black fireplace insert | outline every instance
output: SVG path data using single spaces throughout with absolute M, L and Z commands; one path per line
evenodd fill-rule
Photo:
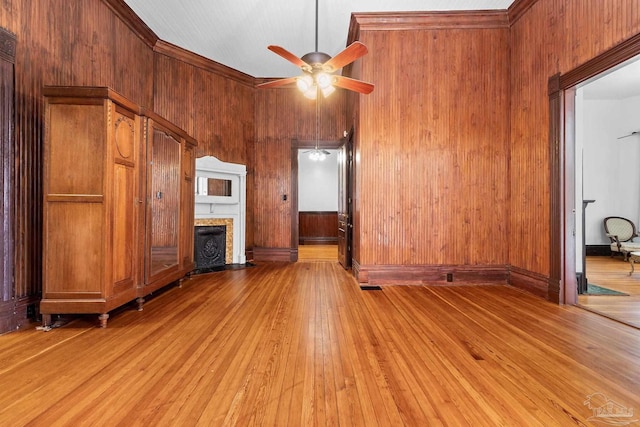
M 225 266 L 226 262 L 226 225 L 208 225 L 206 226 L 195 226 L 194 252 L 195 269 L 193 273 L 202 273 L 210 271 L 216 271 Z

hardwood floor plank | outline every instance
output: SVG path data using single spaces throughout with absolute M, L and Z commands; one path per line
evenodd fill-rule
M 489 422 L 499 425 L 506 423 L 518 425 L 517 416 L 511 415 L 509 419 L 503 419 L 504 410 L 491 401 L 491 395 L 484 390 L 482 384 L 493 381 L 480 366 L 483 360 L 468 351 L 470 338 L 460 339 L 453 339 L 451 332 L 455 327 L 451 314 L 451 308 L 440 304 L 435 296 L 423 291 L 423 303 L 415 306 L 405 303 L 407 297 L 402 287 L 388 289 L 397 292 L 402 299 L 395 302 L 396 307 L 400 306 L 408 310 L 405 318 L 400 321 L 399 328 L 410 319 L 436 316 L 440 320 L 439 325 L 427 331 L 414 330 L 414 336 L 408 335 L 403 341 L 415 343 L 417 339 L 425 344 L 417 348 L 430 348 L 430 353 L 415 354 L 415 360 L 411 365 L 416 372 L 416 377 L 421 378 L 432 376 L 438 383 L 437 388 L 446 390 L 444 397 L 437 395 L 436 407 L 442 407 L 450 398 L 454 404 L 450 411 L 457 411 L 462 419 L 461 423 L 476 425 Z M 479 414 L 474 405 L 480 405 L 485 409 Z M 432 393 L 430 389 L 423 389 L 424 394 Z M 466 328 L 466 319 L 463 319 L 463 328 Z M 415 293 L 411 292 L 411 299 L 415 298 Z M 446 347 L 446 355 L 441 351 Z M 467 402 L 474 402 L 470 407 Z M 402 357 L 409 358 L 409 354 Z
M 629 294 L 628 296 L 595 295 L 578 295 L 578 301 L 579 305 L 590 310 L 636 327 L 640 329 L 640 268 L 636 268 L 633 274 L 629 275 L 631 268 L 629 263 L 624 261 L 620 256 L 611 257 L 603 256 L 587 256 L 586 261 L 586 270 L 589 283 L 598 285 L 607 288 Z
M 310 262 L 325 261 L 338 262 L 338 245 L 298 245 L 298 262 Z
M 385 286 L 375 291 L 361 291 L 354 279 L 337 262 L 303 262 L 299 263 L 266 263 L 242 270 L 231 270 L 196 276 L 179 286 L 155 294 L 138 313 L 132 306 L 112 314 L 107 329 L 94 328 L 95 318 L 82 317 L 50 332 L 26 330 L 0 337 L 0 425 L 128 425 L 291 425 L 407 425 L 470 425 L 549 426 L 588 425 L 593 412 L 583 402 L 597 392 L 626 407 L 640 410 L 640 331 L 579 308 L 555 305 L 511 287 L 495 285 L 461 286 Z

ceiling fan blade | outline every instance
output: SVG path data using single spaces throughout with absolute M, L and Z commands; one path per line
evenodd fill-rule
M 310 65 L 292 53 L 283 48 L 279 46 L 273 45 L 268 45 L 268 49 L 282 57 L 292 63 L 301 68 L 305 68 L 310 69 Z
M 363 81 L 337 75 L 333 76 L 333 85 L 338 87 L 357 92 L 364 94 L 368 94 L 372 92 L 374 88 L 374 85 Z
M 263 83 L 256 85 L 257 88 L 269 88 L 287 85 L 290 84 L 295 83 L 298 77 L 291 77 L 289 78 L 279 79 Z
M 339 69 L 361 57 L 367 54 L 368 50 L 366 46 L 360 42 L 356 41 L 351 44 L 342 51 L 323 64 L 323 69 L 327 72 L 331 73 Z

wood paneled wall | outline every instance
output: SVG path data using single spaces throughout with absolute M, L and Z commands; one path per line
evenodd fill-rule
M 357 97 L 340 90 L 320 104 L 319 125 L 316 131 L 316 106 L 293 89 L 253 89 L 253 79 L 160 41 L 142 24 L 136 27 L 132 13 L 120 0 L 5 0 L 0 7 L 0 25 L 17 35 L 15 92 L 15 197 L 16 297 L 25 304 L 36 299 L 41 287 L 41 180 L 43 116 L 42 86 L 47 85 L 81 85 L 108 86 L 179 125 L 200 142 L 197 155 L 213 155 L 225 161 L 247 164 L 247 247 L 287 248 L 291 246 L 291 198 L 291 163 L 291 140 L 337 140 L 354 124 L 356 157 L 354 258 L 358 267 L 381 265 L 421 265 L 510 266 L 542 282 L 549 274 L 550 224 L 549 175 L 547 79 L 555 73 L 567 71 L 640 31 L 640 6 L 636 0 L 603 0 L 599 2 L 539 0 L 518 0 L 509 24 L 506 13 L 472 13 L 396 14 L 383 26 L 384 15 L 356 17 L 356 31 L 349 32 L 368 46 L 370 52 L 352 67 L 352 75 L 376 84 L 373 94 Z
M 468 265 L 505 266 L 508 261 L 509 169 L 508 83 L 509 33 L 506 16 L 472 14 L 398 14 L 390 32 L 376 14 L 358 14 L 359 38 L 371 52 L 361 60 L 360 77 L 377 85 L 373 93 L 358 99 L 356 139 L 356 182 L 355 261 L 359 272 L 383 265 L 404 266 Z M 405 30 L 401 24 L 404 19 L 410 28 Z
M 549 167 L 549 114 L 548 81 L 551 76 L 569 71 L 628 38 L 640 32 L 640 3 L 636 0 L 604 0 L 599 2 L 538 0 L 512 24 L 510 36 L 511 56 L 510 61 L 511 77 L 510 82 L 511 104 L 510 112 L 511 134 L 510 142 L 511 162 L 509 178 L 511 196 L 510 213 L 509 263 L 514 271 L 528 272 L 541 277 L 548 277 L 550 273 L 550 262 L 549 253 L 552 245 L 561 245 L 562 236 L 549 236 L 550 222 L 562 219 L 550 217 L 550 188 L 560 186 L 561 182 L 552 182 Z M 557 299 L 557 295 L 549 295 L 549 289 L 542 284 L 537 286 L 537 293 L 551 299 Z
M 16 34 L 15 85 L 15 189 L 15 295 L 22 307 L 18 308 L 22 316 L 26 304 L 37 302 L 41 291 L 41 246 L 43 106 L 42 88 L 46 85 L 75 85 L 108 86 L 138 104 L 145 106 L 177 124 L 200 141 L 198 155 L 213 155 L 224 161 L 248 164 L 248 183 L 247 247 L 252 246 L 253 226 L 252 210 L 253 172 L 251 166 L 253 139 L 253 79 L 247 76 L 162 42 L 145 26 L 121 0 L 42 0 L 30 2 L 19 0 L 5 0 L 0 7 L 0 26 Z
M 222 70 L 214 63 L 170 45 L 161 42 L 160 47 L 156 47 L 155 64 L 156 85 L 154 96 L 154 111 L 171 121 L 186 131 L 198 141 L 197 157 L 212 155 L 223 161 L 247 165 L 247 201 L 246 248 L 253 247 L 254 177 L 255 173 L 253 163 L 254 96 L 253 79 L 238 72 Z
M 109 86 L 139 104 L 153 105 L 153 52 L 146 41 L 132 32 L 102 0 L 71 1 L 67 0 L 45 0 L 29 2 L 20 0 L 6 0 L 0 7 L 0 25 L 15 34 L 17 41 L 15 65 L 15 190 L 15 221 L 14 226 L 16 255 L 14 280 L 18 315 L 26 317 L 26 304 L 36 302 L 41 290 L 41 246 L 42 176 L 43 106 L 42 88 L 46 85 L 82 85 Z
M 296 88 L 281 88 L 279 89 L 257 89 L 255 96 L 255 128 L 254 167 L 255 171 L 254 192 L 254 246 L 264 248 L 291 248 L 291 204 L 292 200 L 291 163 L 291 144 L 293 139 L 306 140 L 337 140 L 343 137 L 343 132 L 347 129 L 345 121 L 345 91 L 339 89 L 327 99 L 320 98 L 318 106 L 318 125 L 316 130 L 316 103 L 303 97 Z

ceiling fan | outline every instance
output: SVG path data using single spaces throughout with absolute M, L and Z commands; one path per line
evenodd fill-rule
M 287 85 L 295 83 L 300 91 L 308 98 L 316 99 L 318 90 L 325 97 L 329 96 L 338 87 L 367 95 L 373 91 L 375 85 L 363 81 L 339 75 L 332 74 L 368 53 L 367 46 L 357 41 L 351 44 L 339 53 L 333 57 L 325 53 L 318 51 L 318 0 L 316 0 L 315 31 L 315 51 L 306 54 L 301 58 L 279 46 L 271 45 L 267 48 L 302 69 L 303 75 L 276 80 L 256 85 L 261 88 L 267 88 Z

